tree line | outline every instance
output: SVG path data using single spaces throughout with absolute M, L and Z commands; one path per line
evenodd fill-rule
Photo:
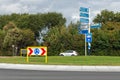
M 29 14 L 28 13 L 22 14 L 14 14 L 16 13 L 9 15 L 1 15 L 0 18 L 0 46 L 0 55 L 12 55 L 12 45 L 14 45 L 18 48 L 18 52 L 17 54 L 18 56 L 21 48 L 25 48 L 28 46 L 47 46 L 48 48 L 48 55 L 52 56 L 56 55 L 56 57 L 59 53 L 69 49 L 76 50 L 79 54 L 80 55 L 84 55 L 85 37 L 84 35 L 80 34 L 79 35 L 78 28 L 80 26 L 80 22 L 72 23 L 72 22 L 67 26 L 65 25 L 66 21 L 66 20 L 61 13 L 51 12 L 47 13 Z M 97 14 L 93 21 L 95 23 L 101 23 L 102 25 L 103 26 L 99 29 L 91 29 L 91 31 L 93 34 L 93 40 L 91 44 L 91 55 L 100 55 L 119 56 L 120 54 L 120 14 L 119 12 L 115 13 L 116 12 L 106 10 L 102 10 L 100 14 Z M 42 43 L 37 40 L 40 40 L 42 38 L 43 39 Z M 42 33 L 42 31 L 44 31 L 47 33 Z
M 20 49 L 23 49 L 27 47 L 28 46 L 37 46 L 41 45 L 39 43 L 39 39 L 44 35 L 46 34 L 42 34 L 42 30 L 47 29 L 49 29 L 56 26 L 57 25 L 61 26 L 65 24 L 66 20 L 62 15 L 61 13 L 52 12 L 50 13 L 46 13 L 40 14 L 42 13 L 34 14 L 27 14 L 29 13 L 22 14 L 18 14 L 14 13 L 9 15 L 0 15 L 0 44 L 1 44 L 0 49 L 0 53 L 1 53 L 0 55 L 12 55 L 12 51 L 13 51 L 12 47 L 14 44 L 14 48 L 17 48 L 18 49 L 16 55 L 20 55 Z

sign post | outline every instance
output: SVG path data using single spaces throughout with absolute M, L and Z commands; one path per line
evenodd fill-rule
M 92 33 L 88 33 L 87 35 L 86 33 L 86 42 L 88 42 L 88 54 L 90 55 L 91 44 L 92 40 Z
M 81 21 L 80 32 L 81 34 L 85 34 L 85 51 L 85 56 L 87 56 L 87 50 L 86 37 L 87 35 L 86 34 L 89 33 L 90 33 L 90 16 L 89 18 L 90 14 L 90 9 L 89 8 L 81 7 L 80 8 L 80 23 Z
M 80 34 L 85 34 L 85 56 L 87 56 L 87 50 L 86 45 L 87 47 L 86 42 L 88 43 L 88 52 L 90 56 L 91 43 L 92 41 L 92 33 L 90 31 L 91 28 L 100 28 L 101 27 L 101 23 L 97 23 L 92 25 L 90 23 L 90 8 L 80 7 L 80 20 L 81 24 L 79 29 L 78 27 L 79 31 Z
M 46 56 L 45 57 L 45 63 L 49 62 L 48 61 L 47 54 L 47 47 L 39 47 L 35 46 L 37 47 L 27 47 L 27 57 L 26 61 L 29 62 L 29 56 L 34 55 Z

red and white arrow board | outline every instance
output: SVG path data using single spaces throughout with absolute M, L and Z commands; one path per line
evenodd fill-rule
M 47 55 L 47 47 L 29 47 L 28 46 L 27 51 L 28 56 L 33 55 L 39 55 L 43 56 Z

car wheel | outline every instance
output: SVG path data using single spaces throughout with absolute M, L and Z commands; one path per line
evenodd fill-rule
M 75 56 L 73 53 L 71 56 Z
M 60 56 L 65 56 L 62 54 L 60 54 Z

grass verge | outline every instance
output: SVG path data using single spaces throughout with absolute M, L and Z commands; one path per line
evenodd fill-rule
M 0 63 L 7 63 L 22 64 L 47 64 L 45 65 L 49 64 L 52 65 L 50 64 L 55 65 L 53 64 L 58 65 L 88 65 L 93 66 L 91 65 L 97 66 L 97 65 L 101 66 L 105 65 L 110 66 L 108 65 L 115 66 L 120 66 L 120 57 L 118 56 L 71 56 L 67 57 L 61 56 L 48 56 L 48 63 L 45 63 L 45 57 L 31 57 L 29 58 L 29 62 L 26 62 L 26 57 L 0 57 Z

